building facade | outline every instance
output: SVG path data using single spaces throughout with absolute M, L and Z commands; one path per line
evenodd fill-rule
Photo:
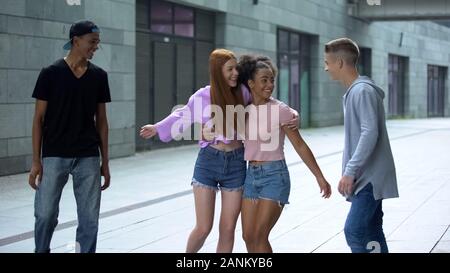
M 61 48 L 68 36 L 68 29 L 73 21 L 86 18 L 94 21 L 102 28 L 101 47 L 92 61 L 108 71 L 113 102 L 108 107 L 111 157 L 130 156 L 137 151 L 185 144 L 186 142 L 161 143 L 158 139 L 142 141 L 137 132 L 142 125 L 157 122 L 171 112 L 173 106 L 184 103 L 195 90 L 208 84 L 208 56 L 212 49 L 222 47 L 232 50 L 238 55 L 245 53 L 256 53 L 268 55 L 276 62 L 279 72 L 275 96 L 299 111 L 302 127 L 318 127 L 342 124 L 343 118 L 341 97 L 345 91 L 339 84 L 331 81 L 323 70 L 323 46 L 329 40 L 346 36 L 356 41 L 361 46 L 360 72 L 370 76 L 386 91 L 385 108 L 390 118 L 418 118 L 450 116 L 450 107 L 448 66 L 450 62 L 450 27 L 430 21 L 371 22 L 348 15 L 348 3 L 344 0 L 323 1 L 313 0 L 80 0 L 78 5 L 68 5 L 66 0 L 31 1 L 27 0 L 0 0 L 0 175 L 27 171 L 31 162 L 31 128 L 34 106 L 31 94 L 40 69 L 66 54 Z

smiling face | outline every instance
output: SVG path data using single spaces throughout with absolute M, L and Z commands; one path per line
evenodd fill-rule
M 100 38 L 99 33 L 91 33 L 78 37 L 74 37 L 74 47 L 81 56 L 89 60 L 93 58 L 94 54 L 98 48 L 98 46 L 100 42 Z
M 225 80 L 230 87 L 236 87 L 237 85 L 238 76 L 237 65 L 237 61 L 233 58 L 229 60 L 223 65 L 222 70 L 223 76 Z
M 269 67 L 261 68 L 257 70 L 254 76 L 254 79 L 249 80 L 248 83 L 255 101 L 262 100 L 266 100 L 270 98 L 273 92 L 274 88 L 274 81 L 275 83 L 273 71 Z

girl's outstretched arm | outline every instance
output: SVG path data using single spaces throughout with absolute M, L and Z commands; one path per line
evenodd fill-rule
M 297 153 L 313 174 L 315 176 L 321 190 L 322 197 L 327 198 L 331 197 L 331 187 L 324 177 L 320 168 L 317 163 L 313 154 L 308 146 L 304 141 L 300 135 L 299 131 L 295 130 L 295 131 L 288 128 L 283 128 L 283 129 L 293 146 Z

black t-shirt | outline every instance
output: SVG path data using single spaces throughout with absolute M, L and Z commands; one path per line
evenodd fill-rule
M 98 104 L 110 102 L 111 100 L 107 73 L 102 69 L 89 62 L 88 67 L 86 71 L 81 78 L 77 79 L 64 59 L 60 59 L 48 67 L 42 69 L 38 78 L 32 97 L 41 100 L 47 101 L 47 110 L 44 118 L 43 131 L 42 157 L 84 157 L 99 156 L 99 152 L 100 138 L 95 125 L 95 116 Z

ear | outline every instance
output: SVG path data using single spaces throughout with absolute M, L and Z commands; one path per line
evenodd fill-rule
M 255 82 L 251 79 L 249 79 L 247 83 L 251 90 L 252 89 L 253 89 L 255 85 Z
M 72 40 L 72 44 L 73 46 L 78 45 L 78 41 L 79 37 L 78 36 L 74 36 Z
M 344 65 L 344 61 L 341 57 L 339 60 L 339 65 L 340 69 L 342 69 Z

